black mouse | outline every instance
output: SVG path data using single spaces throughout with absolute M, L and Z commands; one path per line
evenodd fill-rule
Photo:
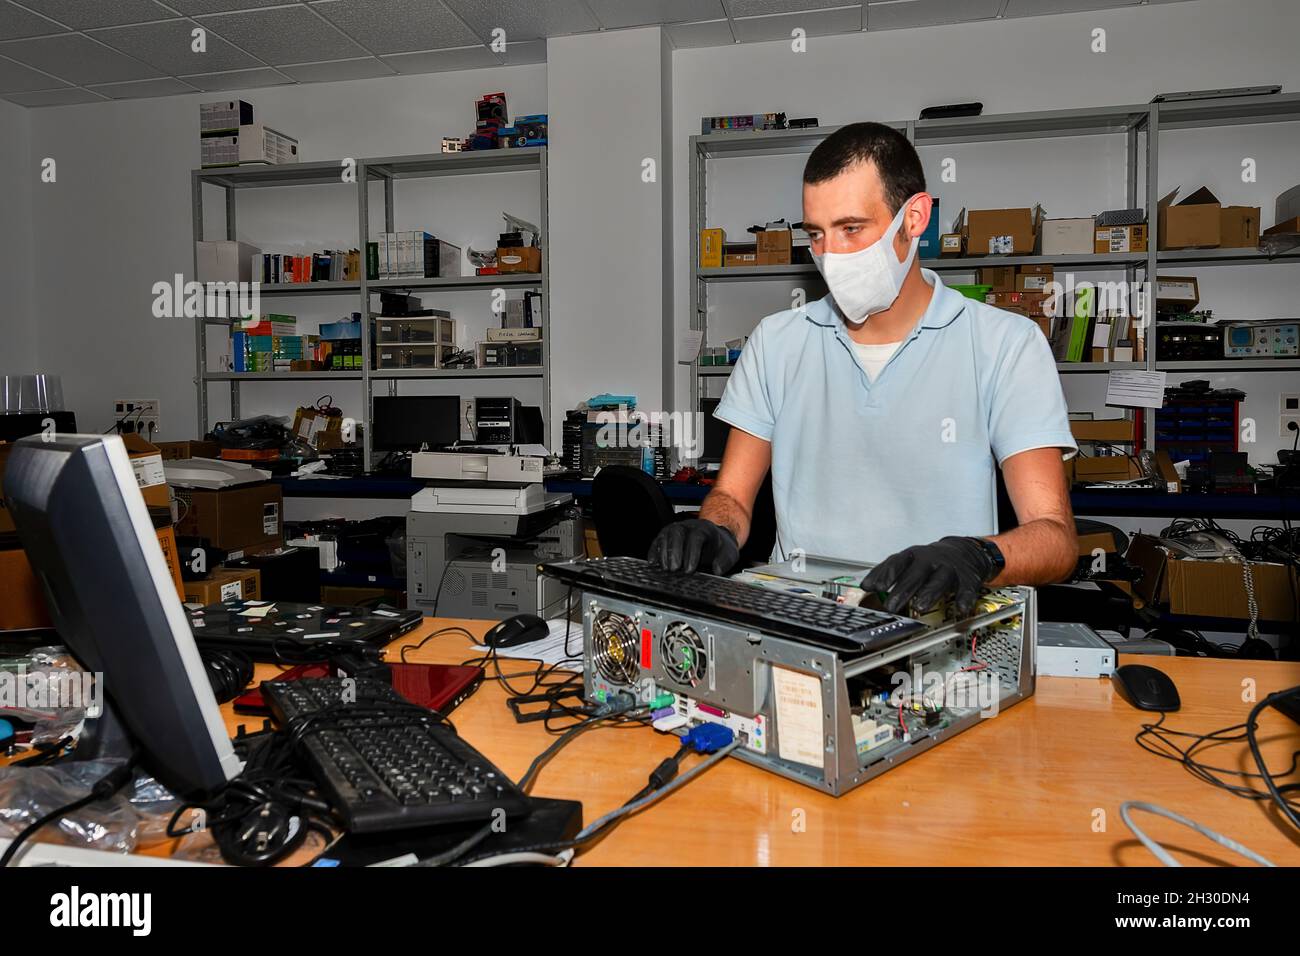
M 537 616 L 528 614 L 519 614 L 502 621 L 491 628 L 484 636 L 483 643 L 490 648 L 509 648 L 538 641 L 548 636 L 549 630 L 547 622 Z
M 1181 703 L 1177 689 L 1171 678 L 1162 671 L 1149 666 L 1137 664 L 1126 664 L 1117 668 L 1112 675 L 1113 683 L 1122 696 L 1135 708 L 1152 711 L 1167 712 L 1179 710 Z

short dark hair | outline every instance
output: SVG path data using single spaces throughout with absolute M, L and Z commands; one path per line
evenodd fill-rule
M 870 161 L 874 164 L 882 181 L 886 200 L 892 212 L 897 213 L 907 199 L 926 190 L 924 175 L 918 154 L 905 135 L 892 127 L 874 122 L 858 122 L 841 127 L 820 143 L 808 157 L 802 178 L 805 184 L 818 184 L 834 178 L 858 163 Z

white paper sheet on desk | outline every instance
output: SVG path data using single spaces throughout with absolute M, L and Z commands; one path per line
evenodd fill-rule
M 552 620 L 548 622 L 548 636 L 535 642 L 497 650 L 497 657 L 540 661 L 548 665 L 560 665 L 563 669 L 578 672 L 583 672 L 583 628 L 581 623 L 562 620 Z M 487 646 L 479 645 L 475 649 L 483 654 L 488 651 Z M 566 648 L 566 629 L 567 633 L 567 653 Z

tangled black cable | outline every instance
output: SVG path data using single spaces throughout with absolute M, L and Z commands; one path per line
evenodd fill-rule
M 1262 709 L 1288 692 L 1268 696 L 1254 709 L 1246 722 L 1202 734 L 1181 731 L 1163 726 L 1168 713 L 1162 713 L 1155 724 L 1143 724 L 1134 741 L 1147 752 L 1179 763 L 1195 777 L 1218 788 L 1243 798 L 1259 801 L 1276 800 L 1287 805 L 1291 811 L 1299 807 L 1285 794 L 1300 791 L 1300 782 L 1276 786 L 1275 781 L 1295 774 L 1300 760 L 1300 750 L 1293 751 L 1288 769 L 1280 772 L 1269 772 L 1257 757 L 1260 773 L 1210 765 L 1198 759 L 1198 753 L 1208 748 L 1230 743 L 1251 742 L 1255 733 L 1255 718 Z M 1268 790 L 1261 791 L 1246 783 L 1232 783 L 1221 776 L 1234 777 L 1247 781 L 1255 779 L 1264 780 Z M 1192 742 L 1181 747 L 1176 738 L 1187 738 Z M 1252 744 L 1252 754 L 1258 748 Z

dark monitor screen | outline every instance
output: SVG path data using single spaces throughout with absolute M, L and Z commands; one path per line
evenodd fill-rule
M 405 451 L 418 451 L 423 446 L 434 448 L 450 446 L 460 439 L 460 396 L 378 396 L 373 399 L 372 446 L 375 450 L 384 452 Z
M 699 406 L 703 416 L 703 431 L 702 452 L 699 460 L 701 463 L 716 464 L 721 463 L 727 439 L 731 426 L 716 417 L 714 412 L 721 400 L 713 398 L 703 398 Z
M 101 673 L 112 709 L 95 720 L 119 721 L 140 749 L 142 765 L 171 791 L 186 797 L 213 794 L 241 772 L 241 763 L 231 744 L 209 680 L 121 438 L 117 436 L 59 435 L 49 440 L 32 436 L 16 443 L 8 458 L 4 491 L 8 509 L 60 636 L 86 670 Z

